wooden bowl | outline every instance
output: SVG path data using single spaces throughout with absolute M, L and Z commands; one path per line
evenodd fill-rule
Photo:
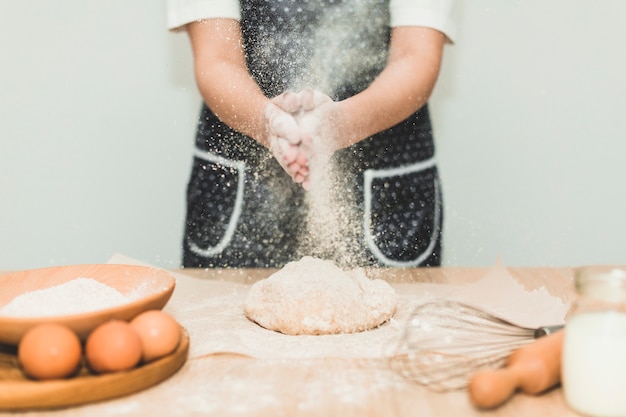
M 77 314 L 59 316 L 21 317 L 4 315 L 0 312 L 0 343 L 17 345 L 23 334 L 36 325 L 43 323 L 59 323 L 67 325 L 77 333 L 81 340 L 85 340 L 91 331 L 100 324 L 112 319 L 129 320 L 141 312 L 152 309 L 163 309 L 175 289 L 175 279 L 167 272 L 160 269 L 142 266 L 106 264 L 96 264 L 94 265 L 77 265 L 53 267 L 22 271 L 0 276 L 0 310 L 16 297 L 27 292 L 56 286 L 80 277 L 93 279 L 116 289 L 124 295 L 133 294 L 133 298 L 127 303 L 108 308 Z

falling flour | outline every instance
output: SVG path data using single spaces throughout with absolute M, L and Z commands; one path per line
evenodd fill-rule
M 387 25 L 373 19 L 387 19 L 387 8 L 375 0 L 336 2 L 330 7 L 323 7 L 326 11 L 320 18 L 319 25 L 312 35 L 313 50 L 305 71 L 292 87 L 295 92 L 303 88 L 313 88 L 332 97 L 337 97 L 346 86 L 367 85 L 373 81 L 374 74 L 384 67 L 387 60 Z M 328 139 L 339 140 L 344 138 L 333 138 L 334 132 L 326 128 L 318 130 L 320 135 L 312 138 L 313 156 L 309 162 L 311 188 L 305 196 L 309 214 L 306 223 L 306 233 L 301 240 L 302 252 L 320 258 L 332 260 L 341 267 L 352 268 L 370 264 L 369 257 L 363 246 L 363 216 L 354 186 L 349 179 L 356 174 L 351 169 L 345 170 L 351 163 L 345 158 L 331 158 L 334 148 L 327 149 Z M 324 125 L 327 120 L 319 120 Z
M 294 51 L 301 51 L 289 57 L 280 57 L 279 61 L 288 77 L 289 82 L 287 90 L 297 92 L 310 88 L 337 100 L 359 85 L 363 88 L 371 83 L 386 64 L 388 52 L 388 10 L 386 3 L 375 0 L 337 1 L 330 5 L 324 0 L 311 0 L 305 9 L 319 11 L 315 25 L 311 27 L 311 33 L 304 37 L 290 37 Z M 362 204 L 360 194 L 351 180 L 354 176 L 356 167 L 348 168 L 353 164 L 344 158 L 336 158 L 334 141 L 346 138 L 335 138 L 335 129 L 326 117 L 315 116 L 309 120 L 301 113 L 297 116 L 299 124 L 304 119 L 316 127 L 310 145 L 311 154 L 308 163 L 311 189 L 305 193 L 306 218 L 302 232 L 297 236 L 298 242 L 297 254 L 331 260 L 341 267 L 352 268 L 371 264 L 370 253 L 364 249 Z M 275 42 L 255 42 L 251 54 L 261 62 L 277 62 Z
M 91 278 L 77 278 L 58 285 L 23 293 L 4 306 L 0 308 L 0 316 L 21 317 L 41 317 L 60 316 L 85 313 L 113 307 L 131 302 L 137 298 L 136 292 L 126 295 L 111 287 Z

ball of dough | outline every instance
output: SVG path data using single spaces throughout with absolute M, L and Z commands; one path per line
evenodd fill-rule
M 244 304 L 244 311 L 247 317 L 264 328 L 291 335 L 315 335 L 359 332 L 374 328 L 390 319 L 395 313 L 397 306 L 397 298 L 395 290 L 385 281 L 378 279 L 369 279 L 362 268 L 345 271 L 339 268 L 331 261 L 307 256 L 298 261 L 291 262 L 269 277 L 252 285 Z

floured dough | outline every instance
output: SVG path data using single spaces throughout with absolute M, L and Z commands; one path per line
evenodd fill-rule
M 269 277 L 252 285 L 244 304 L 244 311 L 247 317 L 264 328 L 291 335 L 314 335 L 358 332 L 376 327 L 393 317 L 397 307 L 397 297 L 394 289 L 385 281 L 378 279 L 369 279 L 362 268 L 344 271 L 330 261 L 307 256 L 298 261 L 291 262 Z

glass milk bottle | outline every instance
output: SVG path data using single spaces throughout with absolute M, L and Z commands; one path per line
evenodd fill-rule
M 583 267 L 576 270 L 575 283 L 578 297 L 566 322 L 563 349 L 562 372 L 562 384 L 566 401 L 573 410 L 589 416 L 600 417 L 626 417 L 626 267 Z

